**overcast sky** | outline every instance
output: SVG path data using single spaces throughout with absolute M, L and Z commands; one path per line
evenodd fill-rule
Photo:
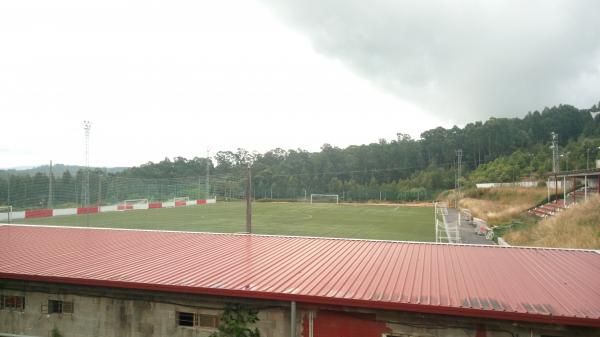
M 84 120 L 92 121 L 90 162 L 91 166 L 130 166 L 177 156 L 192 157 L 240 147 L 261 152 L 278 147 L 317 150 L 325 143 L 340 146 L 375 142 L 380 138 L 393 139 L 398 131 L 417 138 L 422 131 L 438 126 L 448 127 L 494 116 L 522 116 L 528 111 L 566 102 L 585 109 L 600 100 L 600 1 L 589 0 L 541 1 L 391 1 L 325 0 L 115 1 L 3 1 L 0 5 L 0 168 L 57 163 L 84 164 Z

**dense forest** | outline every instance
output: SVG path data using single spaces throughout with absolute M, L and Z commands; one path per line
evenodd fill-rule
M 176 196 L 205 197 L 207 193 L 225 198 L 243 197 L 247 168 L 251 166 L 254 197 L 258 199 L 300 199 L 311 193 L 335 193 L 349 201 L 376 199 L 397 200 L 431 199 L 439 191 L 454 187 L 457 168 L 456 150 L 462 149 L 462 181 L 466 185 L 478 182 L 503 182 L 537 178 L 551 169 L 550 132 L 558 132 L 562 155 L 561 170 L 584 169 L 600 156 L 600 104 L 588 109 L 578 109 L 569 105 L 562 105 L 528 113 L 524 118 L 495 118 L 448 129 L 440 127 L 423 132 L 418 140 L 402 134 L 390 141 L 382 139 L 377 143 L 339 148 L 324 143 L 319 152 L 308 152 L 300 149 L 288 150 L 277 148 L 262 154 L 240 149 L 236 151 L 219 151 L 211 160 L 197 157 L 190 159 L 178 157 L 114 172 L 94 168 L 90 175 L 90 203 L 116 202 L 128 198 L 165 199 Z M 51 198 L 49 194 L 50 177 L 40 172 L 32 175 L 0 174 L 0 205 L 9 203 L 20 208 L 46 206 L 50 198 L 54 204 L 82 204 L 85 171 L 80 170 L 72 174 L 68 171 L 53 177 Z M 207 166 L 210 173 L 207 191 L 206 174 Z

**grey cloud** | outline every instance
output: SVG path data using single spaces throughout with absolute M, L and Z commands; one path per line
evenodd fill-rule
M 549 105 L 565 103 L 588 107 L 600 100 L 600 1 L 574 0 L 557 1 L 545 0 L 504 0 L 492 1 L 470 0 L 451 1 L 321 0 L 264 0 L 287 23 L 308 35 L 317 51 L 342 61 L 356 72 L 404 99 L 412 100 L 444 118 L 462 122 L 494 116 L 515 116 Z

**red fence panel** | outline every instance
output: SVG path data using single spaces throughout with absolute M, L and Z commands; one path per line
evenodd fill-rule
M 91 206 L 93 207 L 83 207 L 77 208 L 77 213 L 78 215 L 83 214 L 89 214 L 98 213 L 99 211 L 99 207 L 95 206 Z
M 52 217 L 53 215 L 53 210 L 51 209 L 39 209 L 35 210 L 29 210 L 25 211 L 25 218 L 29 218 L 48 217 Z

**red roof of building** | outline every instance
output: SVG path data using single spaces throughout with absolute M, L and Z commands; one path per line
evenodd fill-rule
M 594 326 L 600 327 L 600 254 L 594 251 L 464 245 L 298 237 L 78 228 L 0 225 L 0 278 L 154 290 L 338 305 L 526 321 Z

